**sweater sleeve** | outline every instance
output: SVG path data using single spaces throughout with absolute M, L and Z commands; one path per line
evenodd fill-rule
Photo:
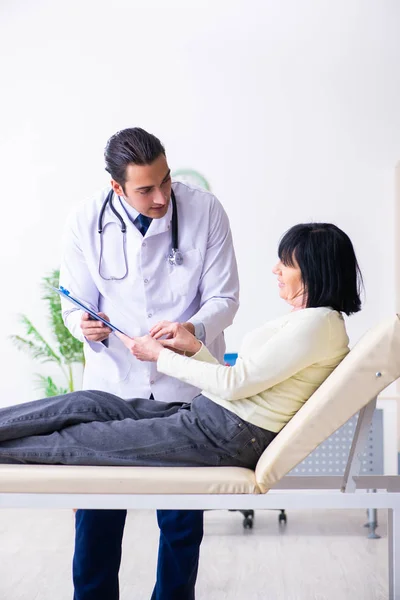
M 220 365 L 219 361 L 212 355 L 206 346 L 202 343 L 202 345 L 200 349 L 197 353 L 190 357 L 192 359 L 200 362 L 204 362 L 217 365 Z
M 214 364 L 201 360 L 201 356 L 207 357 L 202 347 L 197 355 L 204 353 L 196 359 L 176 354 L 168 350 L 163 350 L 160 354 L 157 365 L 158 370 L 163 373 L 172 376 L 219 397 L 226 401 L 233 401 L 252 396 L 262 392 L 287 379 L 303 369 L 326 358 L 331 348 L 330 318 L 328 314 L 321 317 L 299 319 L 294 323 L 290 321 L 270 339 L 244 357 L 239 355 L 236 364 L 232 367 Z

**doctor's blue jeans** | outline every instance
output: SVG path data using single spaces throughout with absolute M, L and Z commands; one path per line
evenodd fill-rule
M 126 510 L 78 510 L 76 514 L 76 529 L 75 552 L 73 562 L 74 600 L 117 600 L 119 596 L 118 574 L 121 560 L 121 547 L 126 515 Z M 200 546 L 203 535 L 203 511 L 159 510 L 157 516 L 160 532 L 159 550 L 156 581 L 151 600 L 195 600 L 195 586 L 198 568 Z
M 127 510 L 78 510 L 76 514 L 75 533 L 75 550 L 73 560 L 74 600 L 119 600 L 119 574 L 122 552 L 122 542 Z M 151 600 L 195 600 L 195 587 L 198 569 L 200 548 L 203 536 L 204 511 L 198 510 L 194 511 L 184 510 L 157 510 L 157 519 L 160 531 L 156 581 Z
M 78 510 L 76 514 L 75 549 L 73 560 L 74 600 L 119 600 L 119 574 L 122 552 L 122 542 L 127 510 Z M 195 600 L 195 587 L 198 569 L 200 548 L 203 536 L 204 512 L 199 510 L 194 511 L 184 510 L 157 510 L 157 519 L 160 531 L 156 581 L 151 600 Z

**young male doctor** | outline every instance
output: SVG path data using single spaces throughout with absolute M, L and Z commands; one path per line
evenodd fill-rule
M 106 169 L 111 176 L 111 187 L 84 204 L 73 214 L 66 232 L 59 284 L 131 337 L 141 336 L 151 331 L 161 321 L 178 321 L 205 343 L 213 354 L 222 362 L 225 348 L 223 330 L 231 324 L 238 308 L 238 275 L 228 218 L 220 203 L 211 193 L 177 182 L 172 183 L 164 148 L 156 137 L 139 128 L 121 130 L 111 137 L 105 149 Z M 89 317 L 63 299 L 63 316 L 65 324 L 74 336 L 83 341 L 86 361 L 83 385 L 85 389 L 104 390 L 125 398 L 142 397 L 167 402 L 176 399 L 189 401 L 199 392 L 196 388 L 156 372 L 155 364 L 137 361 L 107 326 Z M 100 510 L 78 510 L 76 514 L 76 542 L 73 562 L 74 600 L 117 600 L 119 596 L 118 574 L 121 557 L 121 547 L 126 511 Z M 151 600 L 193 600 L 203 528 L 203 511 L 164 511 L 157 512 L 160 535 L 157 576 Z

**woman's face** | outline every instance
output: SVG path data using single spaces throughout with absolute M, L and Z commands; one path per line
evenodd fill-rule
M 280 297 L 292 306 L 296 310 L 300 309 L 305 307 L 306 300 L 304 290 L 301 274 L 301 271 L 295 259 L 293 258 L 294 266 L 288 266 L 283 264 L 281 260 L 275 265 L 272 271 L 276 276 L 277 274 L 279 293 Z

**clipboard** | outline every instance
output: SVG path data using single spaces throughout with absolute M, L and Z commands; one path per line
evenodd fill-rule
M 69 291 L 61 286 L 57 288 L 50 286 L 52 290 L 58 293 L 62 297 L 66 299 L 83 311 L 88 313 L 93 319 L 100 321 L 103 323 L 113 331 L 121 333 L 125 335 L 125 333 L 105 319 L 97 314 L 97 313 L 77 299 L 72 296 Z

